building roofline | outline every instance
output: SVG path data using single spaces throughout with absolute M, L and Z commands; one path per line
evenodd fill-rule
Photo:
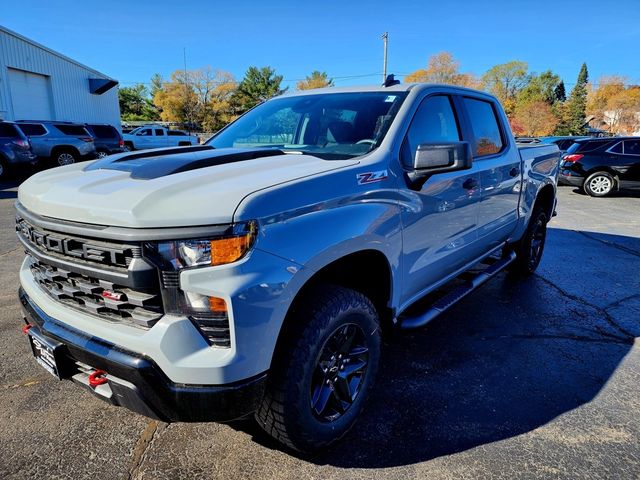
M 92 68 L 85 65 L 43 45 L 22 35 L 7 28 L 0 24 L 0 31 L 15 37 L 36 47 L 46 51 L 51 54 L 56 56 L 64 60 L 89 71 L 106 79 L 117 81 L 117 80 Z

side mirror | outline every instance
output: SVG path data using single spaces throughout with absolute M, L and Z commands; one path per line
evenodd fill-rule
M 470 169 L 472 166 L 472 154 L 469 142 L 448 142 L 444 143 L 430 143 L 420 144 L 417 149 L 413 162 L 413 170 L 408 173 L 409 179 L 413 181 L 438 173 Z

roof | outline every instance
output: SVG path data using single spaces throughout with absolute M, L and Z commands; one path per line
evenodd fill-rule
M 488 97 L 494 98 L 491 94 L 481 91 L 455 85 L 428 83 L 402 83 L 386 87 L 379 85 L 366 85 L 356 86 L 334 87 L 329 87 L 307 90 L 302 90 L 284 93 L 283 95 L 273 98 L 291 97 L 296 96 L 335 93 L 354 93 L 377 92 L 385 93 L 402 92 L 407 92 L 414 89 L 422 90 L 435 87 L 452 91 L 467 92 Z
M 49 53 L 57 57 L 89 71 L 98 76 L 115 81 L 115 79 L 81 63 L 68 57 L 45 46 L 13 31 L 1 25 L 0 26 L 0 32 L 2 32 L 12 36 L 24 42 L 28 43 Z

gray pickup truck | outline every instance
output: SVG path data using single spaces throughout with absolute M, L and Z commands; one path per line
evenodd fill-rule
M 373 387 L 380 361 L 382 336 L 399 330 L 419 328 L 508 266 L 514 273 L 529 274 L 535 270 L 543 253 L 547 223 L 555 211 L 559 152 L 556 146 L 516 146 L 503 110 L 494 97 L 478 91 L 438 85 L 414 84 L 364 88 L 333 88 L 280 96 L 261 104 L 216 134 L 206 145 L 118 154 L 91 163 L 65 166 L 34 175 L 20 186 L 15 228 L 27 254 L 20 272 L 20 296 L 26 323 L 23 328 L 38 363 L 56 377 L 70 379 L 106 401 L 164 421 L 228 421 L 252 415 L 270 435 L 293 449 L 308 453 L 338 440 L 352 427 Z

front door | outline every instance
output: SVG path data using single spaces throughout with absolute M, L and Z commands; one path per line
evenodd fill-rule
M 477 234 L 477 207 L 480 196 L 478 171 L 474 166 L 472 169 L 431 175 L 419 188 L 407 189 L 406 195 L 409 200 L 403 204 L 402 212 L 403 232 L 403 286 L 402 303 L 407 305 L 437 283 L 474 259 Z M 411 165 L 419 144 L 462 141 L 461 132 L 451 99 L 443 94 L 424 98 L 413 118 L 402 146 L 401 159 L 405 166 Z

